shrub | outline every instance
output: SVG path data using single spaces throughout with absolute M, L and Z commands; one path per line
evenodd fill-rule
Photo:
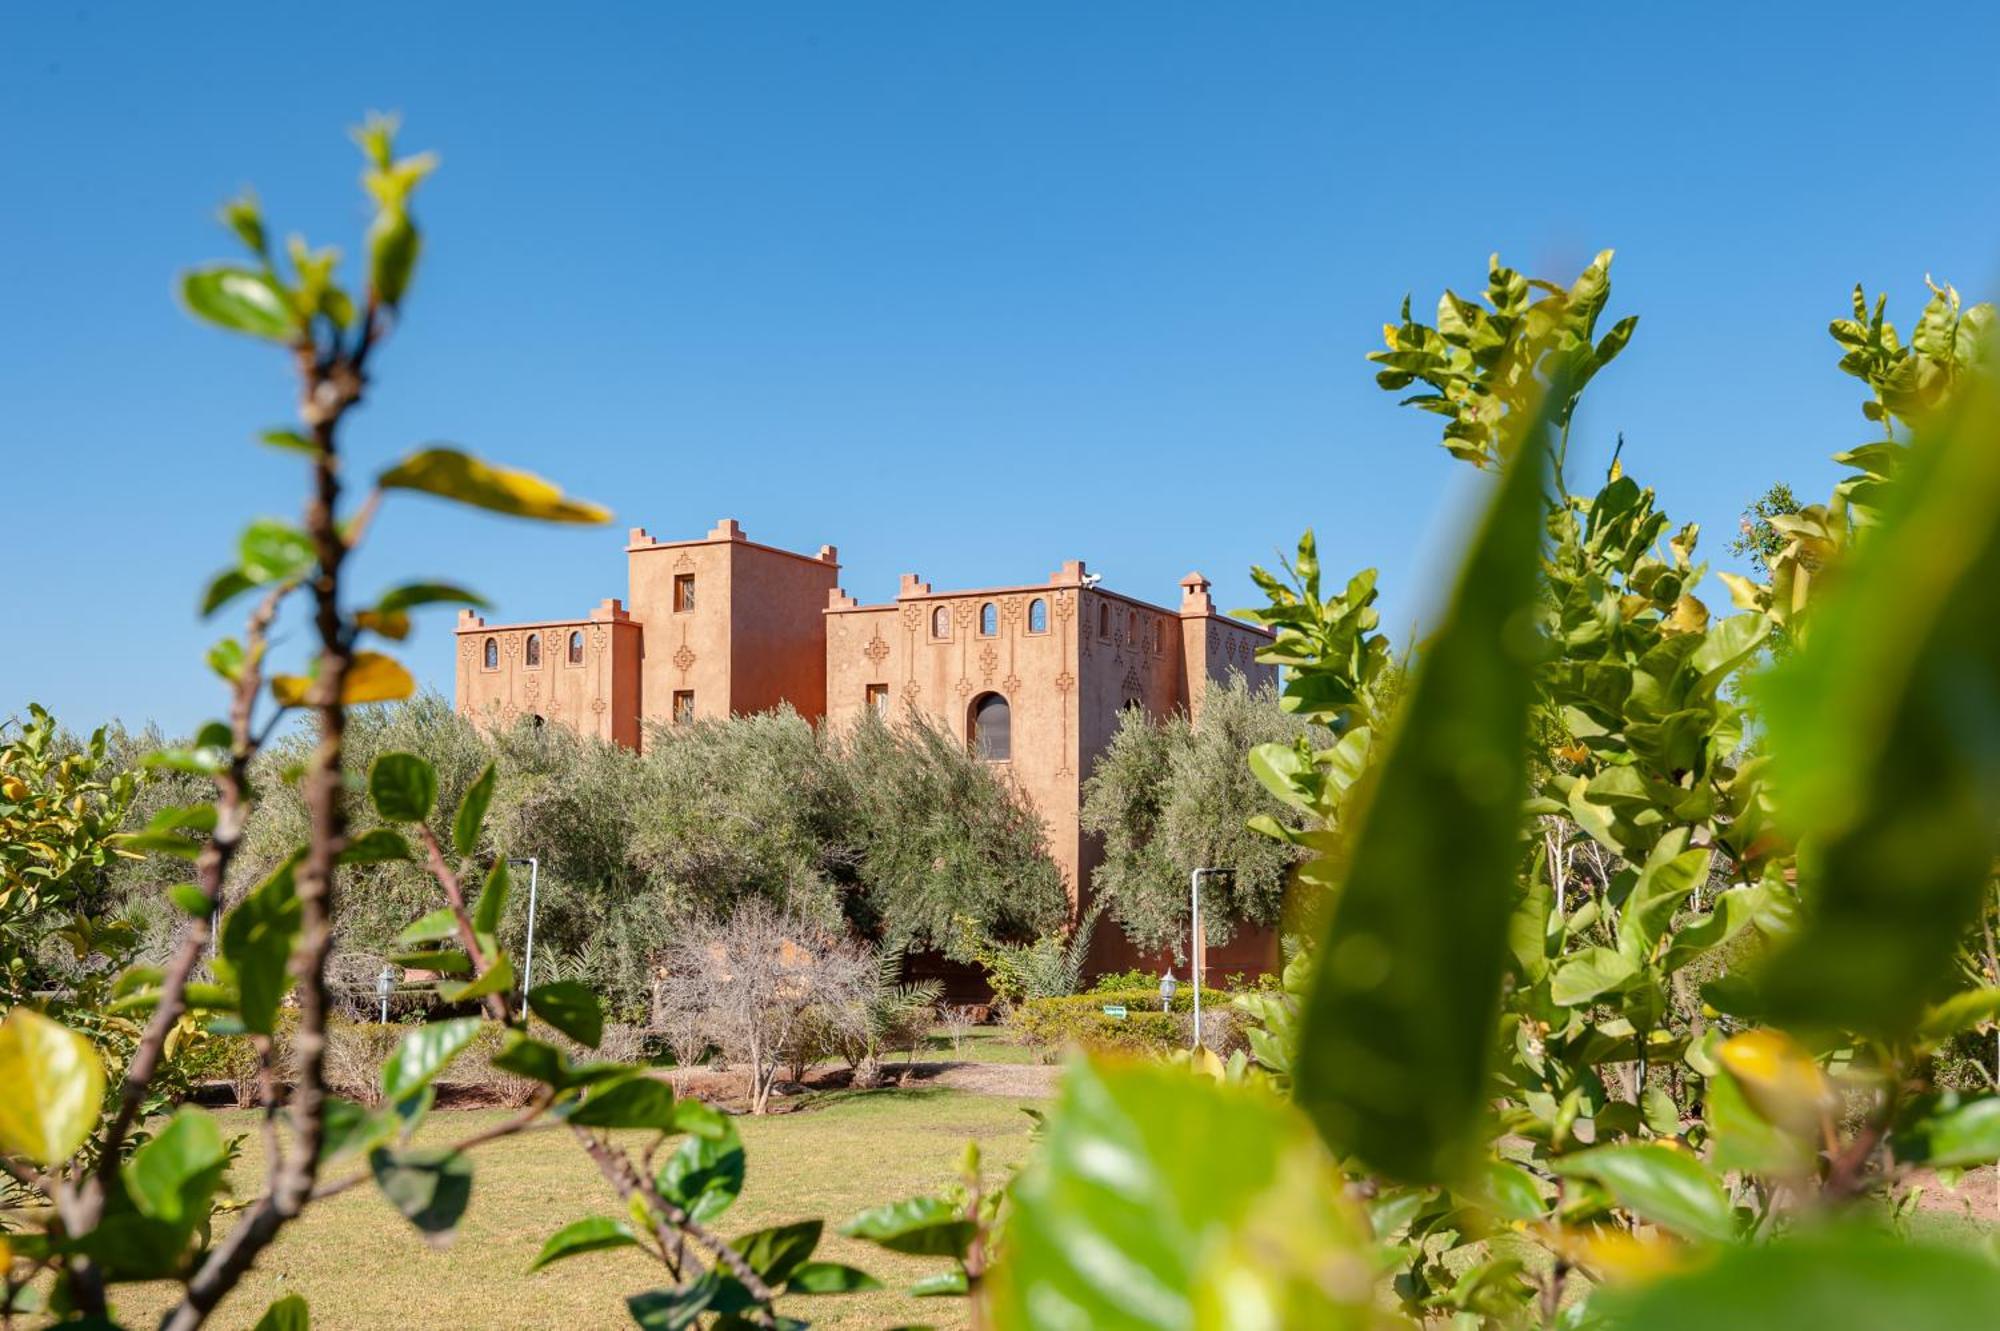
M 1177 991 L 1168 1011 L 1161 1011 L 1156 988 L 1102 991 L 1081 995 L 1032 999 L 1016 1008 L 1009 1021 L 1027 1043 L 1052 1052 L 1073 1045 L 1095 1051 L 1113 1051 L 1140 1054 L 1164 1054 L 1188 1048 L 1192 1041 L 1193 993 L 1185 988 Z M 1226 992 L 1203 989 L 1203 1045 L 1225 1057 L 1243 1044 L 1239 1019 Z M 1125 1007 L 1124 1018 L 1106 1015 L 1105 1007 Z

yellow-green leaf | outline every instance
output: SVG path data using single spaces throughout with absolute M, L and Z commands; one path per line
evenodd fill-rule
M 28 1008 L 16 1007 L 0 1025 L 0 1148 L 48 1167 L 68 1160 L 83 1145 L 98 1121 L 105 1083 L 104 1068 L 92 1044 L 82 1036 Z
M 342 704 L 348 706 L 400 700 L 411 696 L 415 689 L 414 680 L 400 663 L 382 653 L 357 652 L 348 669 L 342 692 Z M 278 675 L 271 678 L 271 694 L 283 706 L 304 706 L 315 681 L 311 676 Z
M 610 511 L 601 506 L 565 496 L 559 487 L 532 473 L 496 466 L 454 448 L 436 447 L 415 453 L 380 475 L 377 483 L 384 489 L 405 489 L 421 491 L 501 513 L 545 521 L 600 524 L 610 521 Z

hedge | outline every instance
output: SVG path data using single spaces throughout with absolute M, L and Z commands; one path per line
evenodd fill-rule
M 1185 987 L 1176 992 L 1169 1011 L 1161 1011 L 1157 990 L 1133 989 L 1029 1000 L 1017 1008 L 1009 1020 L 1028 1043 L 1052 1052 L 1074 1045 L 1094 1050 L 1157 1054 L 1188 1048 L 1192 1041 L 1193 992 Z M 1202 993 L 1204 1045 L 1224 1056 L 1243 1043 L 1230 994 L 1205 988 Z M 1123 1019 L 1105 1014 L 1104 1007 L 1125 1007 Z

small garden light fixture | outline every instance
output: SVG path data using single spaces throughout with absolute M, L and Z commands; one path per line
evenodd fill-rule
M 1170 1011 L 1171 1003 L 1178 986 L 1178 982 L 1170 965 L 1160 979 L 1158 989 L 1163 1012 Z
M 386 1025 L 388 1018 L 388 1001 L 394 987 L 394 967 L 386 962 L 378 975 L 375 987 L 380 1006 L 380 1021 Z

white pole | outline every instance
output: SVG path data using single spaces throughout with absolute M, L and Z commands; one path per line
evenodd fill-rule
M 1200 953 L 1201 935 L 1199 912 L 1199 882 L 1203 870 L 1197 867 L 1190 875 L 1191 909 L 1190 966 L 1193 988 L 1193 1049 L 1198 1050 L 1202 1047 L 1201 1022 L 1201 998 L 1202 970 Z
M 526 861 L 531 867 L 529 918 L 527 929 L 522 991 L 525 996 L 531 986 L 532 980 L 532 966 L 538 878 L 538 857 L 527 857 Z

